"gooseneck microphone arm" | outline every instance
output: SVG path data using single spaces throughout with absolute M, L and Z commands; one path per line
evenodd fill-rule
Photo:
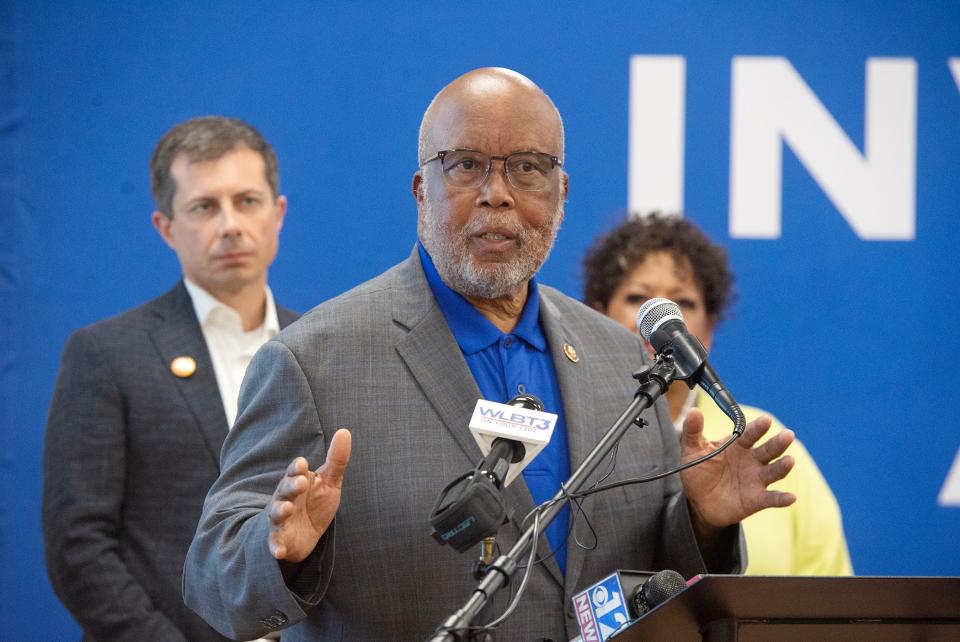
M 631 426 L 644 424 L 639 415 L 652 405 L 664 393 L 675 378 L 676 368 L 673 359 L 669 355 L 659 356 L 653 365 L 647 366 L 634 375 L 641 384 L 630 404 L 600 440 L 552 499 L 548 501 L 533 525 L 524 531 L 510 550 L 495 560 L 464 606 L 446 619 L 429 640 L 433 642 L 461 642 L 470 638 L 471 633 L 488 627 L 476 627 L 471 624 L 494 594 L 508 583 L 528 548 L 533 545 L 538 531 L 542 531 L 557 515 L 571 498 L 583 488 L 590 476 L 594 472 Z

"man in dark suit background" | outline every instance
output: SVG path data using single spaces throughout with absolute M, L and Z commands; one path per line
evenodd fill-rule
M 275 304 L 267 283 L 268 268 L 275 258 L 287 203 L 279 191 L 278 162 L 270 145 L 251 125 L 226 117 L 202 117 L 176 125 L 159 142 L 150 164 L 155 207 L 151 221 L 165 243 L 175 252 L 185 277 L 171 291 L 138 307 L 73 333 L 65 348 L 48 419 L 44 456 L 43 527 L 48 573 L 55 592 L 84 629 L 86 640 L 217 640 L 224 639 L 185 606 L 181 597 L 182 566 L 208 488 L 218 476 L 220 448 L 235 417 L 240 382 L 254 351 L 298 315 Z

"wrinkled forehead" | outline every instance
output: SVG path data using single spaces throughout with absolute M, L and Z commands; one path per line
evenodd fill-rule
M 546 96 L 537 88 L 520 85 L 497 77 L 482 76 L 462 85 L 450 88 L 439 96 L 432 106 L 427 118 L 427 140 L 433 154 L 441 149 L 470 148 L 497 155 L 503 155 L 518 151 L 535 150 L 561 156 L 563 151 L 562 127 L 556 110 Z

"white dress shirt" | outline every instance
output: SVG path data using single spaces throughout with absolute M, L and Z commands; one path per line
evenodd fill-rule
M 279 324 L 274 299 L 270 288 L 266 287 L 266 309 L 264 321 L 260 326 L 248 332 L 244 332 L 241 317 L 235 310 L 216 299 L 210 293 L 184 277 L 184 283 L 192 301 L 212 362 L 228 424 L 231 428 L 236 418 L 240 386 L 246 370 L 255 352 L 265 343 L 279 332 Z

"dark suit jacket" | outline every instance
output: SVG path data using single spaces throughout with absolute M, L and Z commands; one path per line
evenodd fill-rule
M 263 347 L 249 366 L 240 396 L 240 415 L 222 451 L 222 474 L 210 491 L 184 570 L 184 600 L 221 631 L 236 638 L 252 638 L 272 628 L 298 624 L 283 632 L 283 640 L 421 640 L 466 601 L 476 584 L 469 572 L 477 552 L 462 555 L 433 541 L 427 519 L 441 487 L 476 465 L 482 454 L 467 429 L 479 390 L 424 277 L 416 251 L 410 259 L 377 278 L 314 309 Z M 597 545 L 589 551 L 571 543 L 565 578 L 552 559 L 535 567 L 519 607 L 496 634 L 496 639 L 524 641 L 545 637 L 560 641 L 574 637 L 577 627 L 570 604 L 572 593 L 617 568 L 651 569 L 674 568 L 687 576 L 704 571 L 677 476 L 652 483 L 622 487 L 585 499 L 577 532 L 582 543 Z M 646 358 L 641 341 L 618 324 L 549 287 L 541 286 L 541 319 L 561 389 L 572 465 L 576 467 L 630 402 L 637 384 L 630 376 Z M 353 449 L 334 526 L 308 560 L 298 566 L 297 593 L 287 589 L 279 564 L 268 554 L 266 506 L 288 462 L 303 454 L 314 467 L 323 463 L 330 434 L 343 426 L 353 431 Z M 642 475 L 677 461 L 680 447 L 664 403 L 644 414 L 651 425 L 630 431 L 618 448 L 614 478 Z M 518 520 L 534 506 L 522 476 L 507 489 L 506 496 Z M 500 592 L 476 624 L 488 622 L 505 609 L 510 590 Z M 499 531 L 498 542 L 504 551 L 513 545 L 520 532 L 516 520 Z M 580 359 L 575 363 L 564 355 L 565 342 L 575 347 Z M 731 550 L 727 569 L 736 570 L 736 556 Z M 596 531 L 596 542 L 586 525 L 587 518 Z
M 212 364 L 191 300 L 182 282 L 167 294 L 122 314 L 75 332 L 67 342 L 50 409 L 45 438 L 44 463 L 43 526 L 48 573 L 55 592 L 81 625 L 88 640 L 219 640 L 223 639 L 181 602 L 182 562 L 199 518 L 204 495 L 219 473 L 219 453 L 228 428 Z M 197 370 L 190 378 L 179 378 L 170 371 L 171 360 L 184 354 L 195 358 Z M 280 327 L 290 324 L 298 315 L 277 306 Z

